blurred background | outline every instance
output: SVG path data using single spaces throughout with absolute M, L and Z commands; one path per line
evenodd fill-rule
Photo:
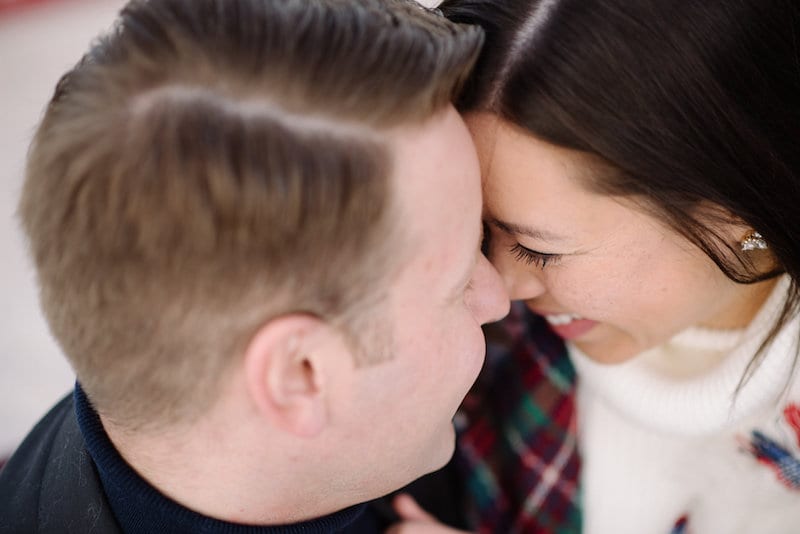
M 0 0 L 0 251 L 0 391 L 0 463 L 9 455 L 48 408 L 72 388 L 74 376 L 51 336 L 39 311 L 32 268 L 27 256 L 15 212 L 23 177 L 26 150 L 36 125 L 59 77 L 77 61 L 93 39 L 110 26 L 124 0 Z M 422 0 L 423 5 L 434 5 L 438 0 Z
M 0 460 L 10 454 L 33 425 L 49 407 L 73 387 L 74 375 L 51 337 L 39 311 L 32 269 L 27 257 L 15 212 L 22 181 L 26 150 L 35 127 L 59 77 L 77 61 L 92 39 L 109 27 L 116 13 L 123 4 L 123 0 L 0 0 L 0 251 L 0 411 Z

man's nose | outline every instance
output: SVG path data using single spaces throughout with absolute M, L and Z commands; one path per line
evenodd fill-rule
M 500 275 L 483 254 L 480 254 L 471 283 L 472 287 L 470 293 L 470 306 L 477 321 L 481 324 L 497 321 L 509 313 L 510 303 L 508 295 Z

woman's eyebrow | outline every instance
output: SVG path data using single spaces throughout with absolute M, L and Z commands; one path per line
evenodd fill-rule
M 551 242 L 556 241 L 565 241 L 564 237 L 553 233 L 547 230 L 538 229 L 527 226 L 505 221 L 492 217 L 487 217 L 486 222 L 496 227 L 502 231 L 508 234 L 524 235 L 532 238 Z

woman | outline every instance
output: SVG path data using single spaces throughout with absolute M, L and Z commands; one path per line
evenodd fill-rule
M 583 531 L 587 533 L 790 533 L 800 526 L 800 380 L 798 376 L 800 240 L 800 5 L 792 0 L 503 0 L 452 0 L 440 7 L 449 19 L 482 25 L 488 33 L 485 50 L 461 103 L 483 164 L 486 221 L 490 230 L 489 255 L 505 279 L 513 298 L 521 300 L 565 341 L 578 377 L 578 442 L 582 460 Z M 398 507 L 405 518 L 421 520 L 411 503 L 402 500 Z

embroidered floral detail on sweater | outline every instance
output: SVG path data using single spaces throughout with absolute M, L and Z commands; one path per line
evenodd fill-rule
M 785 422 L 793 436 L 785 436 L 788 443 L 783 444 L 758 430 L 753 430 L 750 435 L 750 440 L 742 439 L 743 448 L 761 463 L 767 466 L 774 471 L 779 481 L 786 487 L 792 490 L 800 491 L 800 408 L 797 404 L 791 403 L 784 409 L 783 414 Z M 795 446 L 798 448 L 794 452 L 789 449 Z
M 791 403 L 785 408 L 783 413 L 787 423 L 794 433 L 798 448 L 800 448 L 800 405 Z
M 689 521 L 687 515 L 682 515 L 684 516 L 680 517 L 669 534 L 689 534 L 688 525 Z

